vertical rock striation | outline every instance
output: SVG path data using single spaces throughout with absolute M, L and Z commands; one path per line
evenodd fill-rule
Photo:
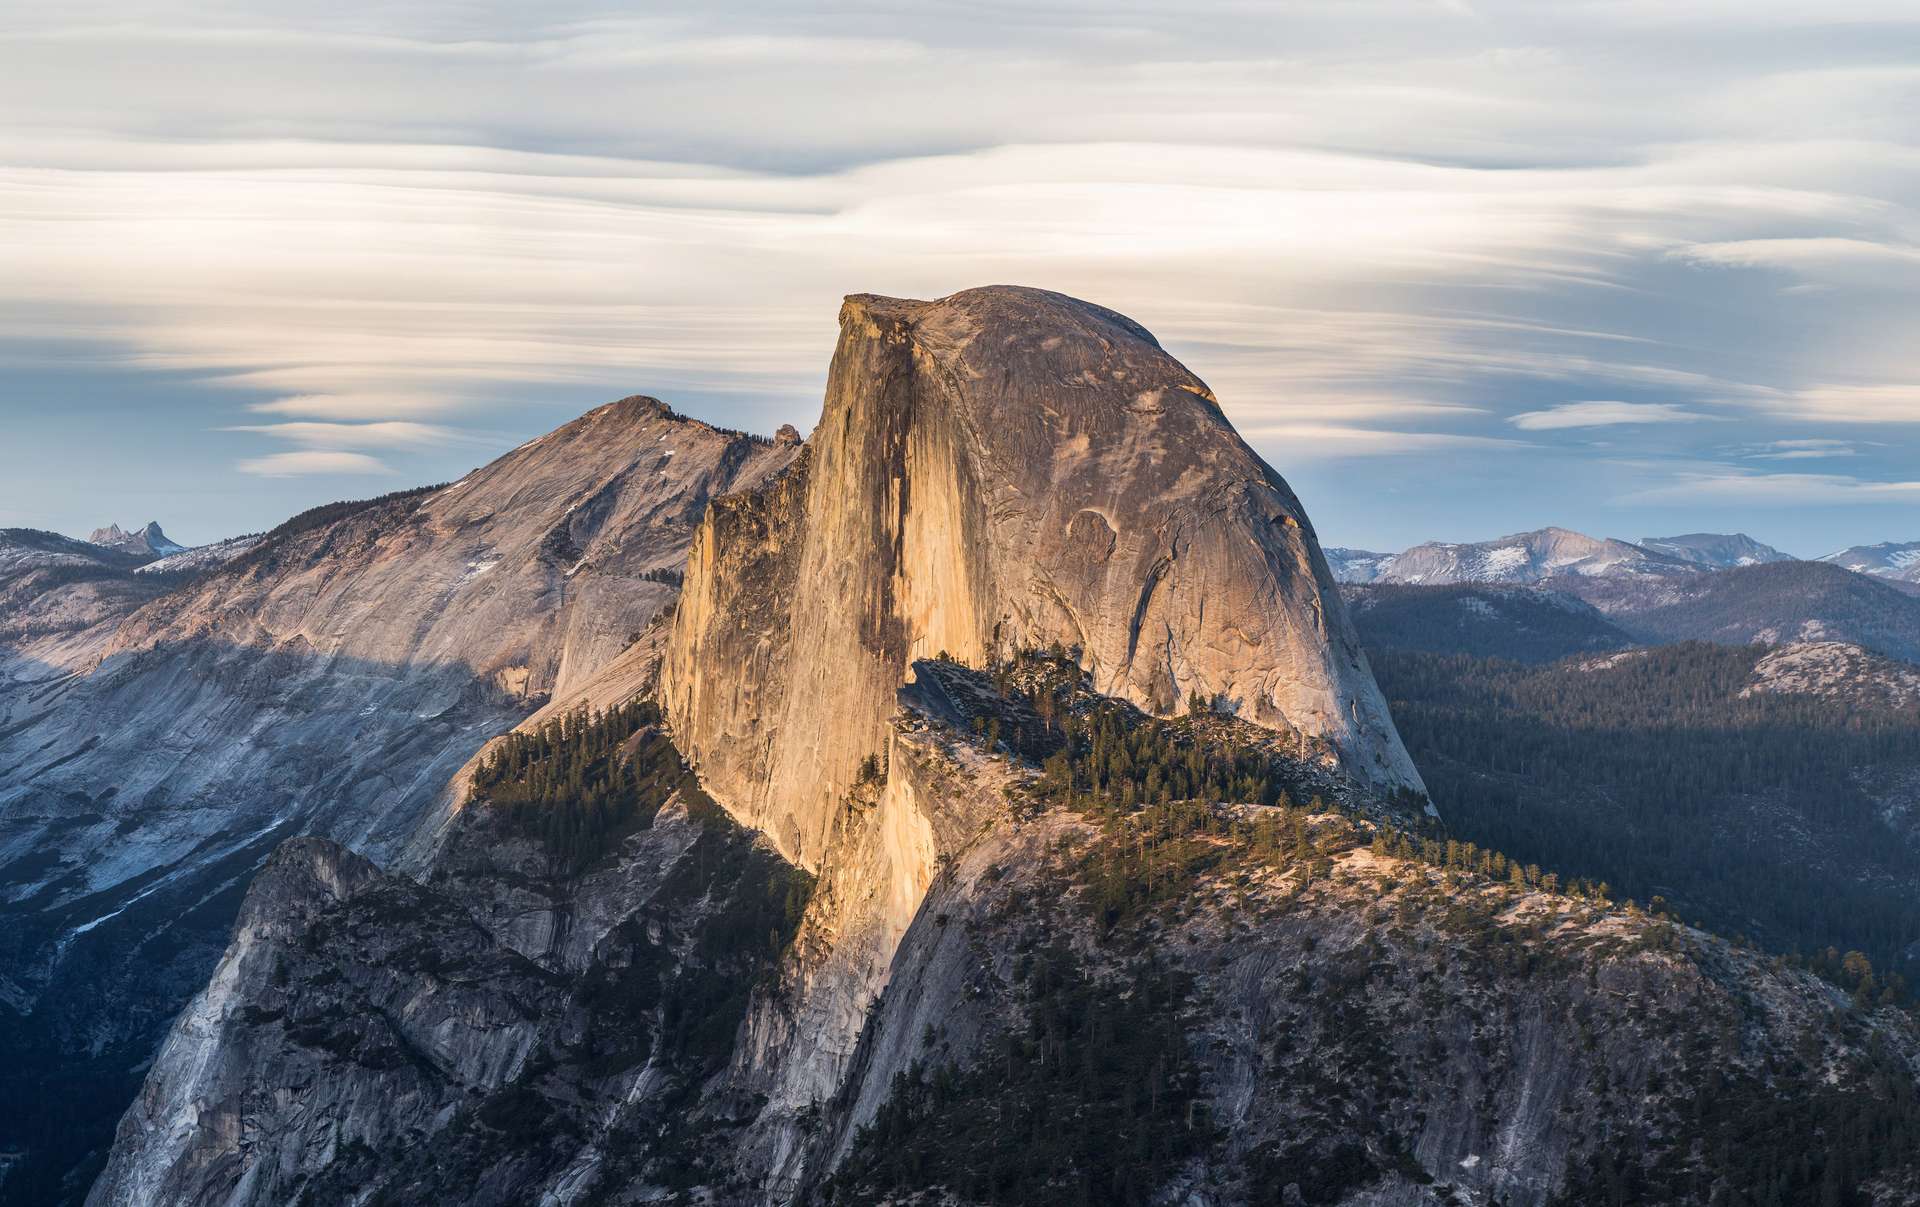
M 1056 643 L 1076 649 L 1101 690 L 1165 714 L 1196 692 L 1266 727 L 1327 740 L 1345 772 L 1384 791 L 1421 787 L 1371 677 L 1305 513 L 1286 483 L 1239 438 L 1208 388 L 1130 319 L 1081 301 L 1035 289 L 993 286 L 926 303 L 857 295 L 846 300 L 822 416 L 804 463 L 762 494 L 714 507 L 696 537 L 663 671 L 662 697 L 680 740 L 715 795 L 804 866 L 817 866 L 829 838 L 832 807 L 852 785 L 863 758 L 882 752 L 896 694 L 913 659 L 944 651 L 975 663 L 1008 649 Z

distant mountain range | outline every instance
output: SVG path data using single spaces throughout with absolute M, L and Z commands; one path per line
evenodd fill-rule
M 1343 586 L 1363 643 L 1369 647 L 1499 657 L 1525 662 L 1541 662 L 1628 645 L 1701 640 L 1732 644 L 1846 641 L 1910 662 L 1920 662 L 1920 598 L 1894 584 L 1820 561 L 1788 561 L 1736 567 L 1718 572 L 1659 576 L 1564 575 L 1539 584 L 1444 583 L 1435 585 L 1380 582 Z
M 1743 534 L 1687 534 L 1629 542 L 1615 538 L 1597 538 L 1558 527 L 1548 527 L 1480 542 L 1463 543 L 1429 542 L 1396 554 L 1341 548 L 1324 550 L 1336 578 L 1343 582 L 1435 585 L 1467 582 L 1536 583 L 1563 576 L 1602 577 L 1670 577 L 1756 564 L 1794 560 L 1788 555 Z
M 1431 585 L 1470 582 L 1499 583 L 1537 583 L 1560 577 L 1656 578 L 1800 560 L 1744 534 L 1693 533 L 1637 539 L 1599 538 L 1551 526 L 1477 542 L 1428 542 L 1397 553 L 1337 547 L 1322 550 L 1336 579 L 1344 583 L 1397 583 Z M 1853 546 L 1812 559 L 1885 580 L 1920 586 L 1920 540 Z
M 1637 638 L 1650 642 L 1701 640 L 1732 644 L 1846 640 L 1907 661 L 1920 661 L 1920 599 L 1897 585 L 1820 561 L 1792 561 L 1744 567 L 1657 582 L 1622 579 L 1559 579 L 1552 585 L 1582 598 Z

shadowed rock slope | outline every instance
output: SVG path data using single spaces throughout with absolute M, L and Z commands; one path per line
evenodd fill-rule
M 1128 318 L 1042 290 L 995 286 L 925 303 L 859 295 L 846 299 L 822 415 L 805 460 L 774 489 L 715 508 L 696 537 L 664 667 L 661 696 L 681 743 L 716 796 L 803 866 L 819 865 L 833 811 L 866 756 L 879 752 L 909 661 L 943 651 L 978 664 L 997 652 L 1056 643 L 1075 652 L 1101 691 L 1165 714 L 1196 693 L 1262 726 L 1326 740 L 1345 773 L 1386 790 L 1420 787 L 1379 696 L 1304 511 L 1286 484 L 1236 434 L 1207 387 Z
M 213 968 L 248 880 L 274 846 L 293 835 L 318 832 L 385 859 L 432 808 L 454 772 L 486 741 L 605 667 L 674 597 L 687 542 L 711 495 L 754 484 L 794 458 L 798 438 L 768 441 L 681 418 L 653 399 L 631 398 L 603 407 L 445 487 L 317 509 L 286 523 L 235 559 L 184 582 L 135 583 L 137 608 L 101 608 L 84 616 L 68 591 L 76 626 L 16 647 L 16 676 L 0 687 L 0 1100 L 0 1145 L 26 1149 L 28 1165 L 0 1183 L 0 1199 L 32 1186 L 57 1199 L 38 1178 L 100 1146 L 167 1021 Z M 71 1120 L 43 1109 L 54 1096 L 73 1109 Z

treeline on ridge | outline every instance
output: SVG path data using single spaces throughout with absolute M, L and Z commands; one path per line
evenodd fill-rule
M 696 818 L 719 813 L 660 726 L 660 712 L 652 701 L 638 699 L 604 710 L 581 709 L 562 714 L 532 730 L 507 734 L 482 760 L 474 777 L 474 790 L 500 812 L 513 829 L 538 838 L 550 852 L 558 869 L 573 875 L 588 868 L 626 834 L 649 826 L 660 808 L 678 791 Z

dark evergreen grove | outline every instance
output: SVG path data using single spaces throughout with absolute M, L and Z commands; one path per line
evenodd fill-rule
M 513 828 L 539 838 L 551 853 L 558 869 L 573 874 L 584 870 L 609 851 L 622 835 L 645 827 L 676 790 L 683 792 L 691 809 L 715 810 L 668 736 L 658 726 L 661 714 L 651 701 L 636 700 L 602 711 L 576 711 L 559 716 L 534 730 L 506 735 L 484 758 L 475 775 L 474 790 L 503 814 Z
M 1216 1137 L 1176 1013 L 1188 1000 L 1188 977 L 1145 958 L 1134 963 L 1122 979 L 1092 975 L 1067 944 L 1057 941 L 1021 951 L 1014 974 L 1026 1026 L 999 1034 L 969 1065 L 921 1063 L 895 1078 L 889 1098 L 822 1196 L 828 1203 L 868 1203 L 879 1197 L 944 1187 L 970 1202 L 1147 1205 L 1183 1161 L 1207 1148 Z

